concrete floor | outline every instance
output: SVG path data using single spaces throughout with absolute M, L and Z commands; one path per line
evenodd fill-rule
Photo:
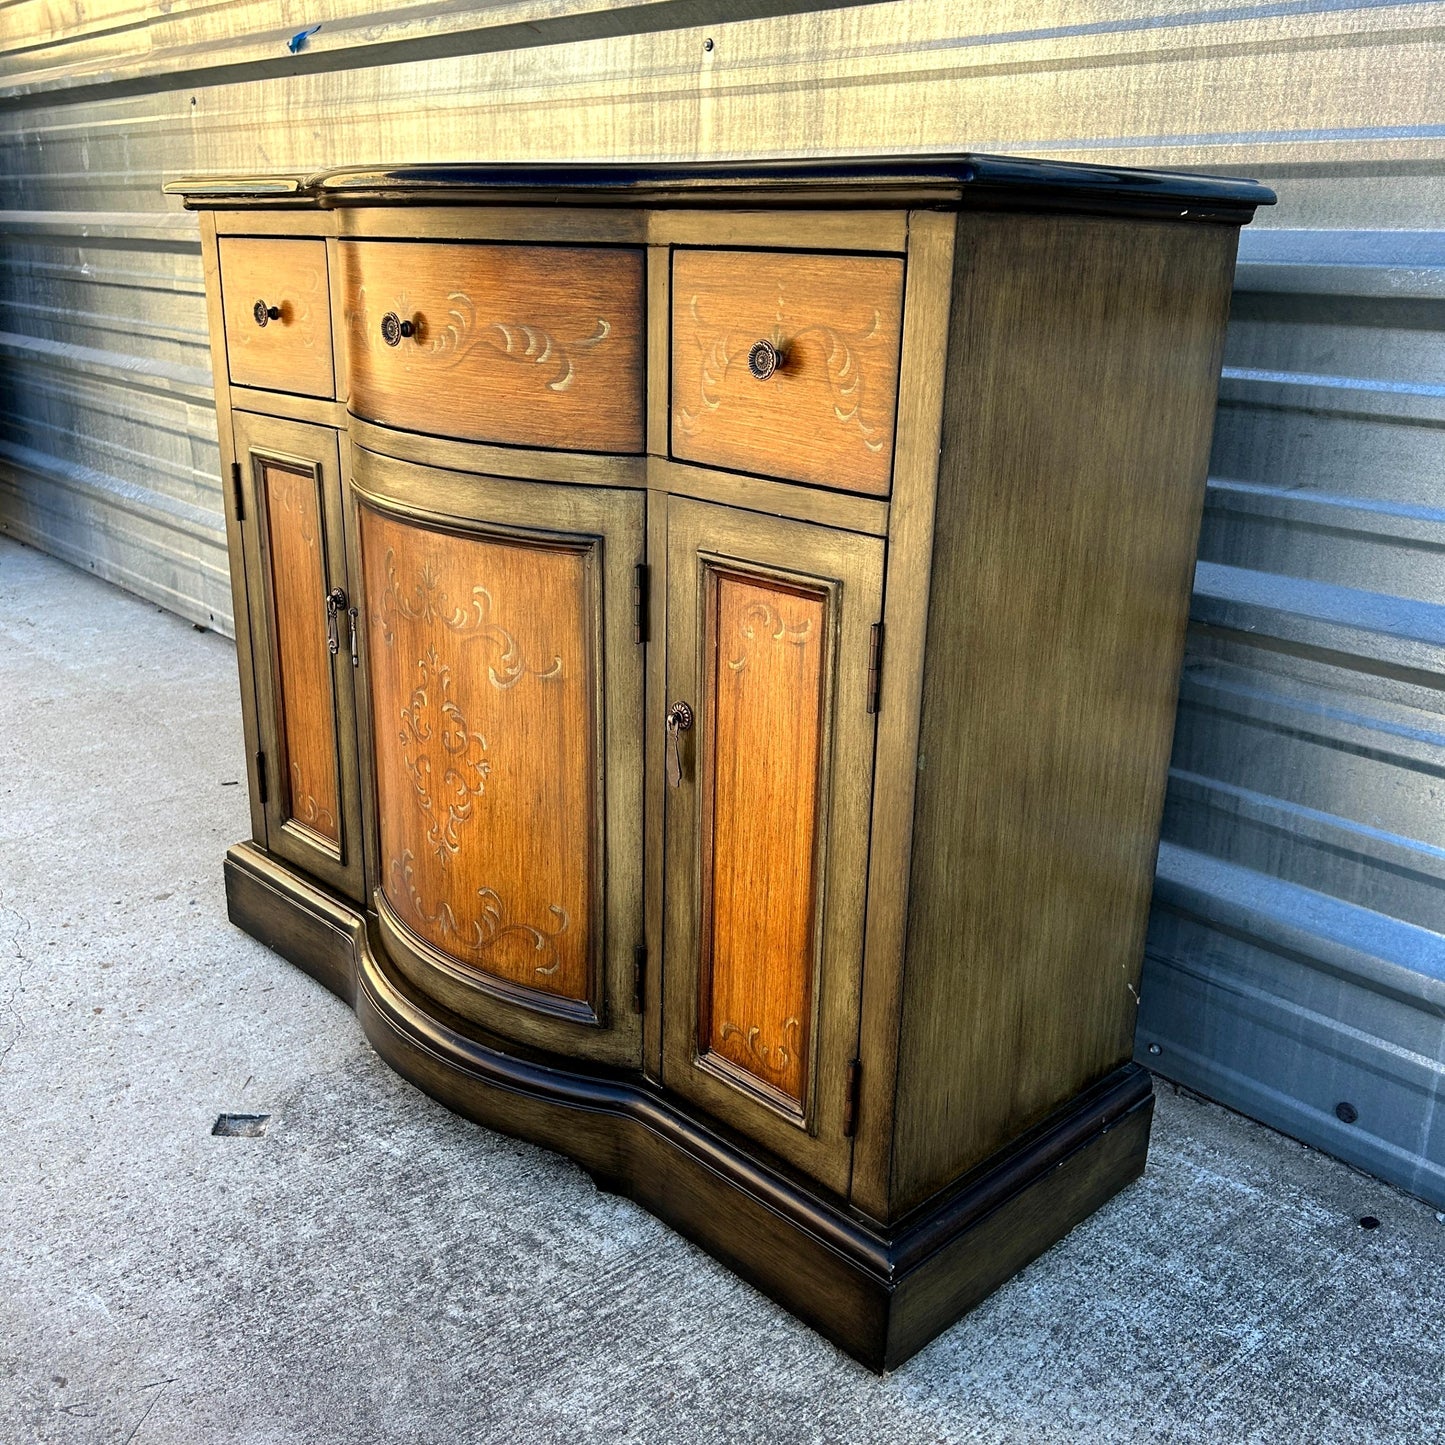
M 531 1441 L 1193 1441 L 1346 1442 L 1445 1441 L 1445 1228 L 1431 1208 L 1250 1122 L 1164 1086 L 1147 1176 L 906 1366 L 880 1382 L 634 1206 L 602 1194 L 570 1163 L 452 1117 L 375 1059 L 343 1004 L 226 922 L 219 865 L 224 847 L 248 830 L 232 645 L 33 551 L 0 539 L 0 1440 L 148 1445 Z M 270 1113 L 263 1138 L 212 1137 L 221 1111 Z

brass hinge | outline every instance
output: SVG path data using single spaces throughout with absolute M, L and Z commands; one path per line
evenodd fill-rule
M 242 488 L 242 471 L 240 463 L 233 461 L 230 466 L 235 521 L 244 522 L 244 502 Z
M 856 1058 L 849 1062 L 843 1131 L 845 1137 L 853 1137 L 856 1131 L 859 1107 L 861 1076 L 861 1061 Z
M 873 715 L 878 713 L 881 681 L 881 663 L 883 644 L 884 625 L 881 621 L 870 626 L 870 635 L 867 689 L 867 714 Z
M 638 644 L 645 644 L 649 639 L 649 569 L 647 565 L 639 563 L 634 568 L 633 603 L 634 627 L 634 641 Z
M 256 764 L 257 784 L 259 799 L 263 807 L 268 801 L 268 789 L 266 756 L 264 752 L 257 752 L 256 757 Z
M 640 1013 L 644 1012 L 647 960 L 647 949 L 645 945 L 638 945 L 634 951 L 634 988 L 633 1001 L 634 1011 Z

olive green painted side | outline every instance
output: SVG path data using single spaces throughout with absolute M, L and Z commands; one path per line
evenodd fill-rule
M 1140 968 L 1237 236 L 1234 228 L 1039 216 L 961 215 L 929 609 L 892 1172 L 892 1213 L 915 1205 L 1130 1057 Z

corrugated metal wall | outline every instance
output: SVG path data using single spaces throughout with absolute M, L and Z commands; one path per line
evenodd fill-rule
M 1140 1057 L 1154 1068 L 1445 1204 L 1445 1110 L 1436 1111 L 1445 1065 L 1445 429 L 1445 118 L 1440 111 L 1445 5 L 1259 0 L 1189 12 L 1134 0 L 888 3 L 819 10 L 805 1 L 642 0 L 626 5 L 557 0 L 370 8 L 344 0 L 145 4 L 12 0 L 0 12 L 0 526 L 198 620 L 231 630 L 195 222 L 162 200 L 163 178 L 202 171 L 256 172 L 429 159 L 717 155 L 965 149 L 1246 172 L 1275 185 L 1282 204 L 1245 234 L 1139 1023 Z M 295 56 L 285 41 L 318 21 L 322 27 Z

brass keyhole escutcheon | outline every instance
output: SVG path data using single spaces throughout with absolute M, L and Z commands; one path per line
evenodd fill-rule
M 686 701 L 673 702 L 666 715 L 667 747 L 667 776 L 669 785 L 674 788 L 680 787 L 683 775 L 679 736 L 681 732 L 690 730 L 694 723 L 694 712 Z

